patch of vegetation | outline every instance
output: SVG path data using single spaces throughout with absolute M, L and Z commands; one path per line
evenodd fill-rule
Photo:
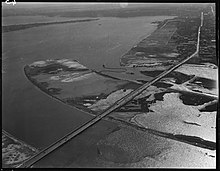
M 197 62 L 208 62 L 212 63 L 216 65 L 218 65 L 218 59 L 216 55 L 216 31 L 215 18 L 213 15 L 210 10 L 204 13 L 204 18 L 203 27 L 201 27 L 201 35 L 200 42 L 199 57 L 199 61 Z
M 192 83 L 197 84 L 205 88 L 210 89 L 216 88 L 216 80 L 214 80 L 206 78 L 201 77 L 197 77 L 196 79 L 191 82 Z
M 190 80 L 193 76 L 181 73 L 182 72 L 173 71 L 172 72 L 165 76 L 164 78 L 173 78 L 175 79 L 175 83 L 177 84 L 181 84 L 187 81 L 188 80 Z M 163 72 L 164 71 L 155 70 L 157 71 L 139 71 L 143 74 L 147 76 L 154 77 L 155 77 Z
M 43 67 L 33 66 L 29 67 L 28 65 L 25 69 L 26 73 L 31 76 L 36 76 L 43 73 L 48 74 L 56 74 L 62 71 L 76 72 L 81 71 L 87 71 L 90 69 L 83 69 L 71 68 L 62 64 L 58 63 L 51 63 L 53 64 L 49 64 Z
M 217 111 L 218 107 L 218 102 L 214 103 L 213 103 L 207 106 L 206 106 L 198 111 L 202 112 L 212 112 Z
M 115 111 L 120 112 L 150 112 L 151 110 L 149 108 L 151 104 L 156 103 L 156 101 L 163 101 L 163 98 L 164 94 L 168 93 L 170 91 L 165 91 L 163 92 L 155 93 L 154 96 L 154 100 L 148 101 L 148 98 L 152 95 L 149 95 L 145 97 L 133 100 L 124 105 Z
M 197 45 L 197 41 L 198 29 L 200 25 L 200 16 L 194 17 L 186 17 L 180 16 L 182 17 L 176 17 L 175 19 L 171 19 L 161 22 L 158 27 L 151 35 L 139 42 L 136 46 L 131 48 L 127 53 L 122 56 L 120 61 L 122 66 L 130 65 L 131 64 L 136 66 L 140 66 L 146 64 L 156 64 L 151 66 L 153 67 L 161 65 L 165 66 L 169 66 L 174 64 L 180 60 L 185 58 L 193 54 L 196 50 Z M 173 52 L 178 55 L 175 57 L 170 57 L 165 54 L 172 54 Z
M 206 96 L 194 94 L 186 92 L 179 92 L 180 94 L 179 98 L 183 101 L 183 104 L 188 105 L 192 105 L 196 106 L 199 105 L 203 105 L 205 103 L 215 100 L 215 98 L 213 97 Z
M 56 95 L 60 94 L 60 93 L 62 89 L 60 88 L 48 88 L 48 92 L 49 91 L 51 95 Z

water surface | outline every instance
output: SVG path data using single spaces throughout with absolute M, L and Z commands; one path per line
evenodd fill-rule
M 3 80 L 3 110 L 2 121 L 4 129 L 16 137 L 37 148 L 43 148 L 47 146 L 84 122 L 93 117 L 74 108 L 65 105 L 53 99 L 37 89 L 25 76 L 23 69 L 25 65 L 40 60 L 63 58 L 71 58 L 76 59 L 89 68 L 96 69 L 102 69 L 103 63 L 112 67 L 120 67 L 119 58 L 133 46 L 142 39 L 153 32 L 157 26 L 150 23 L 156 20 L 163 20 L 167 18 L 174 18 L 167 16 L 155 16 L 153 17 L 117 18 L 101 18 L 97 21 L 82 23 L 73 23 L 58 25 L 52 25 L 11 32 L 3 34 L 3 50 L 2 54 L 3 62 L 3 72 L 2 76 Z

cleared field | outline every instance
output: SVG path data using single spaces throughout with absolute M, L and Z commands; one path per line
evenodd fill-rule
M 159 23 L 157 31 L 156 29 L 152 34 L 141 41 L 136 45 L 131 48 L 128 52 L 121 57 L 120 61 L 122 66 L 135 67 L 148 67 L 169 66 L 177 62 L 181 59 L 188 55 L 188 56 L 192 54 L 196 47 L 196 38 L 197 26 L 198 22 L 196 18 L 190 20 L 187 18 L 176 18 L 172 19 L 163 21 L 163 24 Z M 187 27 L 181 28 L 185 25 L 189 26 L 188 27 L 188 31 L 186 32 Z
M 132 87 L 132 84 L 137 88 L 140 85 L 137 85 L 128 81 L 125 81 L 101 75 L 87 68 L 80 64 L 74 60 L 64 59 L 62 60 L 53 60 L 41 61 L 35 62 L 30 65 L 25 67 L 25 72 L 28 78 L 38 87 L 43 91 L 48 94 L 57 99 L 71 106 L 73 106 L 86 111 L 90 113 L 95 114 L 101 112 L 111 105 L 116 101 L 128 93 L 130 92 L 122 90 L 126 87 Z M 106 98 L 105 103 L 102 108 L 95 102 Z
M 175 48 L 175 46 L 168 45 L 168 43 L 174 33 L 176 32 L 177 28 L 174 23 L 176 23 L 176 21 L 170 21 L 168 20 L 162 27 L 158 29 L 149 36 L 141 41 L 123 56 L 122 56 L 121 60 L 121 64 L 128 64 L 126 65 L 132 64 L 153 63 L 157 62 L 153 58 L 157 58 L 157 61 L 161 61 L 161 59 L 158 59 L 158 57 L 169 57 L 169 53 L 172 53 Z

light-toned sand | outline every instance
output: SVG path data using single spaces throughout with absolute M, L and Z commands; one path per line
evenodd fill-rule
M 216 142 L 216 112 L 200 112 L 197 107 L 183 104 L 179 97 L 179 93 L 168 93 L 163 96 L 165 100 L 161 101 L 158 101 L 150 106 L 149 109 L 153 111 L 148 113 L 141 113 L 132 118 L 132 121 L 138 123 L 136 124 L 141 125 L 144 127 L 156 130 L 163 132 L 166 132 L 174 134 L 180 134 L 200 137 L 206 140 Z
M 213 68 L 213 63 L 212 65 L 210 64 L 201 65 L 189 64 L 185 64 L 181 66 L 175 70 L 175 71 L 183 73 L 189 75 L 194 75 L 200 77 L 202 77 L 210 79 L 216 80 L 218 76 L 218 71 L 217 67 Z
M 114 92 L 109 95 L 108 95 L 106 99 L 102 99 L 97 102 L 94 104 L 88 107 L 90 109 L 94 111 L 101 111 L 107 108 L 117 101 L 118 100 L 120 99 L 131 92 L 132 91 L 134 90 L 130 89 L 127 89 L 125 92 L 123 89 L 119 89 L 121 90 L 118 90 Z
M 2 161 L 3 167 L 14 167 L 20 164 L 38 152 L 38 150 L 27 144 L 17 139 L 16 139 L 10 135 L 3 132 L 2 133 Z

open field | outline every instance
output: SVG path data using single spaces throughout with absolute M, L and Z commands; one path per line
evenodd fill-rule
M 158 69 L 162 66 L 166 68 L 174 64 L 180 60 L 186 58 L 184 57 L 189 56 L 195 52 L 197 39 L 197 34 L 199 23 L 199 18 L 192 18 L 184 17 L 186 18 L 177 17 L 173 19 L 167 20 L 160 23 L 157 30 L 134 46 L 125 54 L 121 57 L 120 62 L 122 66 L 133 67 L 148 67 Z
M 96 102 L 101 99 L 105 98 L 109 99 L 105 106 L 103 104 L 103 110 L 109 106 L 115 102 L 118 99 L 124 96 L 128 91 L 114 92 L 124 87 L 129 87 L 130 82 L 103 76 L 96 73 L 80 64 L 76 61 L 67 59 L 61 60 L 54 60 L 42 61 L 36 62 L 31 65 L 25 67 L 25 72 L 29 79 L 42 90 L 48 94 L 51 95 L 65 103 L 69 104 L 96 114 L 102 111 L 102 110 L 94 110 L 91 106 Z M 112 97 L 108 97 L 112 92 Z M 113 92 L 117 93 L 114 95 L 113 94 Z M 99 84 L 99 86 L 96 85 Z M 135 86 L 138 87 L 138 85 Z

